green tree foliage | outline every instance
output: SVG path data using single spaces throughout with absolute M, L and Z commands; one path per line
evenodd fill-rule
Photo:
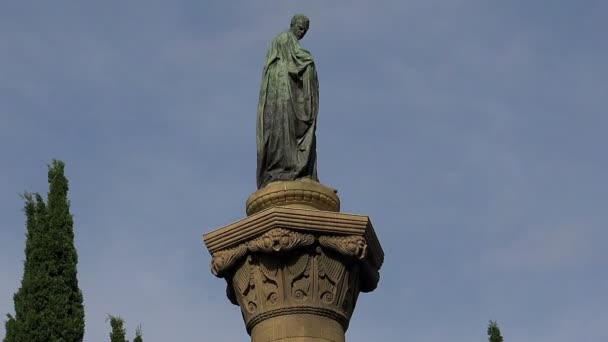
M 488 326 L 487 333 L 489 340 L 489 342 L 503 342 L 503 338 L 501 334 L 500 330 L 496 322 L 497 321 L 490 321 Z
M 23 334 L 20 328 L 28 315 L 25 314 L 27 310 L 27 305 L 23 305 L 29 302 L 25 300 L 27 290 L 31 287 L 27 280 L 31 279 L 32 268 L 31 255 L 32 246 L 35 242 L 35 210 L 36 206 L 31 194 L 25 193 L 23 197 L 25 201 L 24 211 L 26 215 L 26 243 L 25 252 L 24 275 L 21 288 L 15 293 L 13 297 L 16 313 L 15 317 L 9 314 L 5 323 L 5 337 L 2 342 L 15 342 L 20 341 Z M 20 318 L 19 322 L 16 318 Z
M 10 314 L 8 315 L 7 316 L 7 320 L 5 323 L 5 330 L 6 332 L 5 337 L 2 342 L 15 342 L 16 340 L 16 321 L 14 317 L 13 318 Z
M 20 288 L 14 296 L 15 316 L 9 316 L 6 323 L 7 333 L 4 342 L 82 342 L 84 334 L 84 311 L 82 294 L 78 286 L 77 275 L 77 253 L 74 245 L 73 220 L 69 210 L 70 204 L 67 197 L 68 189 L 68 181 L 64 174 L 65 164 L 54 159 L 48 170 L 49 191 L 47 205 L 39 194 L 25 194 L 26 238 L 24 273 Z
M 39 335 L 30 329 L 38 322 L 40 316 L 37 312 L 41 305 L 41 299 L 38 295 L 39 290 L 49 284 L 44 282 L 46 279 L 41 263 L 44 253 L 41 249 L 46 218 L 46 208 L 44 202 L 39 194 L 32 194 L 26 193 L 22 196 L 25 202 L 24 210 L 26 217 L 26 238 L 24 272 L 20 289 L 15 293 L 13 297 L 15 308 L 15 317 L 9 315 L 6 324 L 6 333 L 5 342 L 19 342 L 28 340 L 37 341 L 42 341 Z
M 108 320 L 110 321 L 111 329 L 110 338 L 110 342 L 129 342 L 126 338 L 126 331 L 124 327 L 124 320 L 120 317 L 109 315 Z
M 143 342 L 142 331 L 141 325 L 136 328 L 136 335 L 133 341 L 134 342 Z
M 49 169 L 48 178 L 50 189 L 48 196 L 48 221 L 50 237 L 49 248 L 55 264 L 51 265 L 48 269 L 53 281 L 54 292 L 51 296 L 49 312 L 53 312 L 56 318 L 54 323 L 53 329 L 57 337 L 61 337 L 65 341 L 82 341 L 85 327 L 84 316 L 83 297 L 78 285 L 77 274 L 77 267 L 78 257 L 74 242 L 73 220 L 70 210 L 70 203 L 67 196 L 68 190 L 68 181 L 64 174 L 64 163 L 55 159 Z

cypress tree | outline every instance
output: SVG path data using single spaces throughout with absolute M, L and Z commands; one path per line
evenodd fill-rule
M 48 173 L 48 181 L 50 185 L 48 196 L 48 238 L 47 242 L 49 254 L 52 261 L 48 266 L 49 275 L 52 285 L 48 298 L 47 312 L 49 317 L 48 322 L 48 329 L 51 333 L 52 340 L 71 342 L 83 342 L 84 330 L 84 317 L 83 296 L 78 286 L 77 273 L 77 264 L 78 260 L 77 253 L 74 243 L 73 220 L 70 210 L 70 203 L 67 196 L 69 188 L 67 179 L 64 174 L 65 164 L 61 161 L 53 160 Z
M 142 331 L 141 325 L 139 325 L 136 329 L 136 335 L 133 341 L 134 342 L 143 342 Z
M 68 189 L 68 182 L 64 174 L 64 163 L 54 159 L 48 170 L 49 192 L 46 206 L 40 194 L 24 194 L 27 222 L 24 273 L 20 288 L 14 296 L 15 316 L 9 316 L 6 324 L 7 332 L 4 342 L 82 342 L 84 334 L 84 313 L 82 293 L 78 287 L 76 266 L 78 257 L 74 246 L 73 221 L 69 210 Z
M 110 342 L 129 342 L 126 338 L 126 331 L 124 327 L 124 320 L 120 317 L 116 317 L 109 314 L 108 319 L 110 322 L 111 328 L 112 330 L 110 334 Z
M 503 338 L 501 334 L 500 330 L 496 322 L 494 321 L 490 321 L 488 326 L 487 333 L 489 340 L 489 342 L 503 342 Z

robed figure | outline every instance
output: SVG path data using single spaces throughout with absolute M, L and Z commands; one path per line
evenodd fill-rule
M 318 182 L 316 167 L 316 138 L 315 134 L 319 100 L 318 80 L 313 59 L 310 52 L 301 47 L 299 41 L 309 29 L 309 18 L 297 14 L 291 21 L 290 30 L 279 34 L 272 42 L 267 54 L 263 70 L 263 74 L 257 114 L 257 185 L 259 189 L 272 182 L 307 178 Z

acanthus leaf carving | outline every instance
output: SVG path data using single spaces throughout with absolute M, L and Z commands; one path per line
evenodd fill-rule
M 280 228 L 276 228 L 269 231 L 257 238 L 247 243 L 248 250 L 252 252 L 271 252 L 288 251 L 300 247 L 311 245 L 314 243 L 315 239 L 312 234 L 304 234 Z
M 281 228 L 275 228 L 235 247 L 214 253 L 212 260 L 212 272 L 217 276 L 229 279 L 228 296 L 232 302 L 241 306 L 243 316 L 248 325 L 276 315 L 282 315 L 287 307 L 296 312 L 309 309 L 318 312 L 329 312 L 334 317 L 344 317 L 346 324 L 352 313 L 360 290 L 365 291 L 375 288 L 377 277 L 371 277 L 367 255 L 367 240 L 361 236 L 321 236 L 302 233 Z
M 323 302 L 329 304 L 334 302 L 338 295 L 338 284 L 345 274 L 346 267 L 340 260 L 336 259 L 331 256 L 324 253 L 321 253 L 318 258 L 318 273 L 319 277 L 318 286 L 318 295 Z
M 229 274 L 234 295 L 241 308 L 243 316 L 249 331 L 259 322 L 272 317 L 293 313 L 309 313 L 326 316 L 336 320 L 346 329 L 357 299 L 359 288 L 360 262 L 354 262 L 348 257 L 332 249 L 314 245 L 307 248 L 301 248 L 284 253 L 249 253 Z
M 242 244 L 234 248 L 229 249 L 216 252 L 212 258 L 211 265 L 211 269 L 212 273 L 216 276 L 221 277 L 225 271 L 232 267 L 237 261 L 247 253 L 247 246 Z
M 243 266 L 237 269 L 233 276 L 233 281 L 234 285 L 238 290 L 240 294 L 246 295 L 249 290 L 254 284 L 253 271 L 251 263 L 250 258 L 246 258 L 248 259 L 243 263 Z
M 214 253 L 212 257 L 211 266 L 211 270 L 214 275 L 218 277 L 223 277 L 228 270 L 232 268 L 244 256 L 249 252 L 265 252 L 265 253 L 290 251 L 296 248 L 312 245 L 315 241 L 314 235 L 310 234 L 304 234 L 280 228 L 276 228 L 251 241 L 239 245 L 233 248 L 222 250 Z
M 324 247 L 329 248 L 343 255 L 353 257 L 357 259 L 362 260 L 366 257 L 367 253 L 367 242 L 363 237 L 359 236 L 322 236 L 318 239 L 320 245 Z
M 250 255 L 235 272 L 232 278 L 233 287 L 235 288 L 241 307 L 250 313 L 254 313 L 257 309 L 258 305 L 258 298 L 255 290 L 254 267 Z

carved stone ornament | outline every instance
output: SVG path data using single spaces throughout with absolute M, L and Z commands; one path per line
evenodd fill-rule
M 307 341 L 321 341 L 344 342 L 347 329 L 360 293 L 373 291 L 377 287 L 384 258 L 384 253 L 368 216 L 354 214 L 340 213 L 337 207 L 331 210 L 314 193 L 309 201 L 306 192 L 299 192 L 309 185 L 316 186 L 315 182 L 296 181 L 271 183 L 251 196 L 247 209 L 249 216 L 203 235 L 205 244 L 212 256 L 211 269 L 213 273 L 227 282 L 226 293 L 231 303 L 239 306 L 248 332 L 252 342 Z M 280 196 L 280 207 L 274 201 L 266 201 L 266 196 L 276 191 Z M 335 192 L 328 188 L 321 190 L 335 197 Z
M 237 247 L 219 251 L 213 254 L 211 265 L 211 269 L 213 274 L 219 277 L 223 277 L 223 273 L 234 266 L 234 264 L 248 252 L 285 252 L 299 247 L 312 245 L 315 240 L 314 236 L 310 234 L 304 234 L 280 228 L 276 228 L 269 231 L 257 238 L 246 243 L 241 244 Z
M 212 259 L 212 271 L 216 276 L 226 278 L 228 284 L 227 293 L 232 302 L 240 306 L 249 334 L 258 323 L 274 317 L 291 314 L 309 314 L 330 318 L 340 324 L 346 330 L 362 286 L 369 287 L 365 269 L 371 268 L 366 261 L 367 245 L 365 238 L 358 236 L 316 236 L 312 234 L 304 234 L 281 228 L 277 228 L 236 247 L 216 252 Z
M 314 243 L 314 236 L 310 234 L 304 234 L 295 232 L 280 228 L 276 228 L 266 233 L 260 237 L 247 243 L 248 250 L 252 252 L 271 252 L 288 251 L 295 248 L 310 245 Z
M 212 257 L 211 266 L 211 270 L 214 275 L 220 277 L 223 270 L 230 268 L 235 264 L 235 262 L 246 254 L 248 250 L 246 245 L 243 244 L 233 248 L 216 252 Z
M 363 260 L 366 256 L 367 248 L 367 244 L 364 238 L 360 236 L 320 236 L 319 241 L 320 245 L 324 247 L 330 248 L 346 256 L 350 256 L 360 260 Z
M 236 269 L 231 282 L 233 294 L 240 307 L 249 333 L 255 325 L 267 319 L 288 314 L 309 314 L 331 318 L 336 321 L 346 330 L 359 293 L 359 265 L 355 264 L 347 266 L 336 253 L 327 253 L 322 248 L 294 251 L 281 258 L 268 254 L 253 254 L 246 257 Z

